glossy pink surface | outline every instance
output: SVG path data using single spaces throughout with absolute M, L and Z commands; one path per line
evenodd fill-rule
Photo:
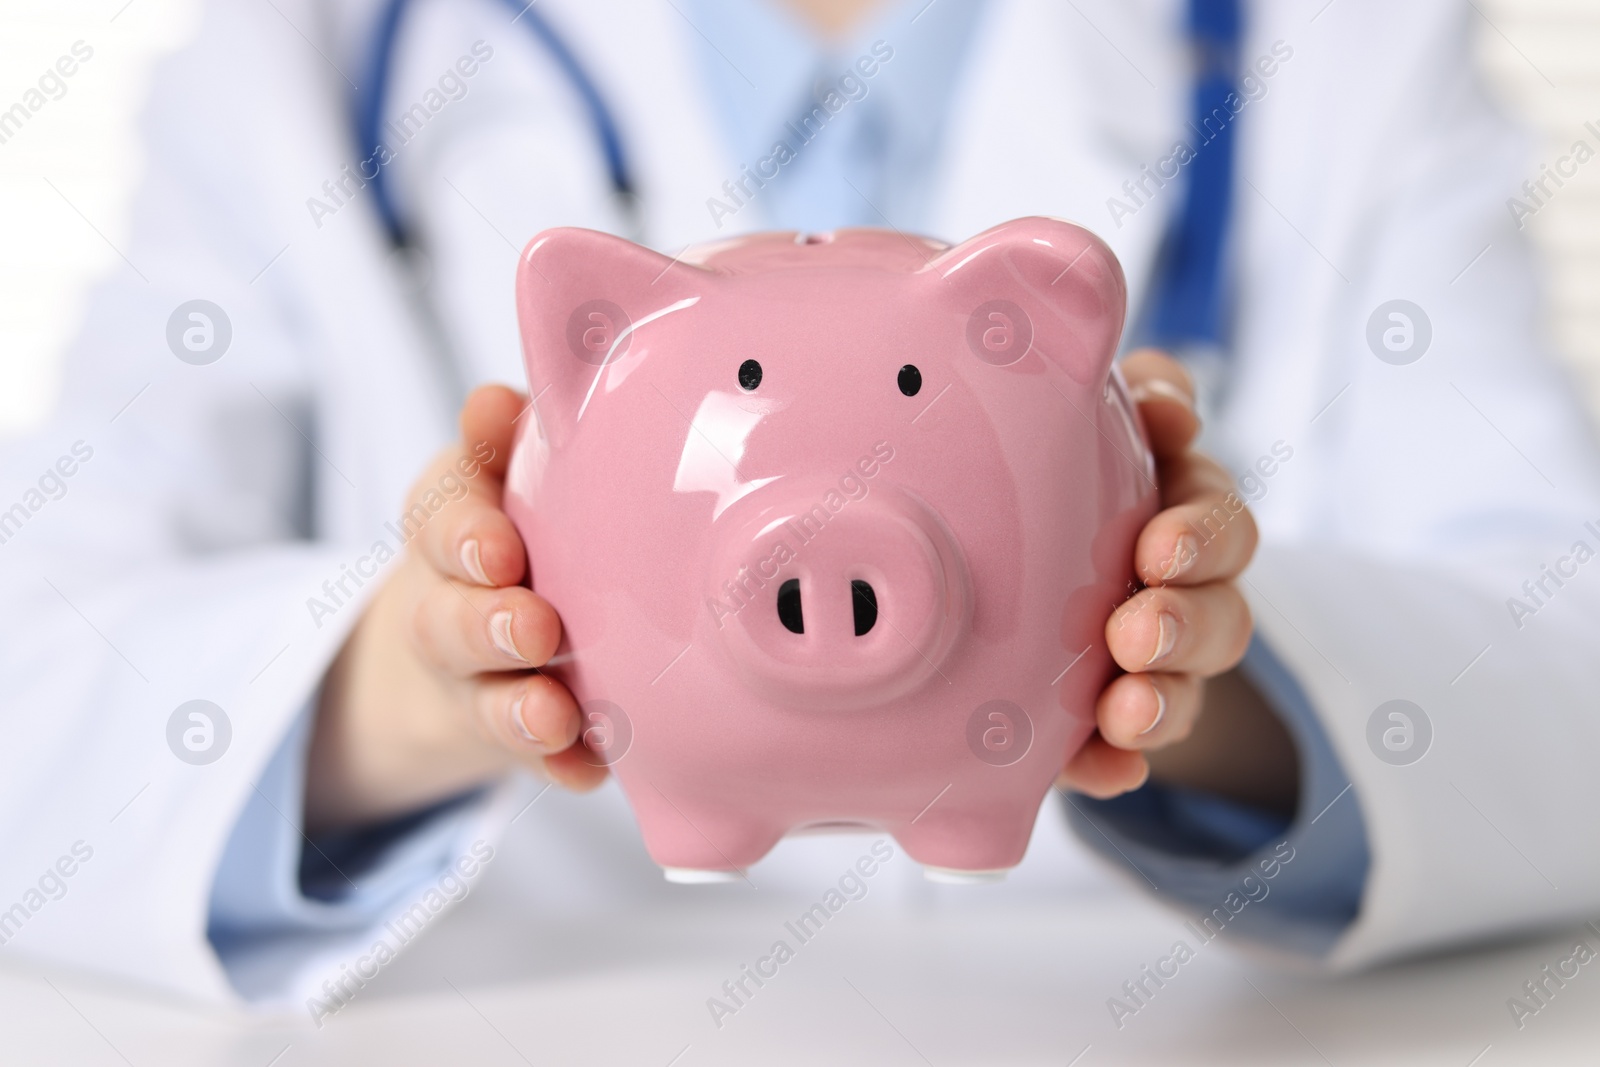
M 584 706 L 589 748 L 612 765 L 630 799 L 650 853 L 663 867 L 722 872 L 753 864 L 789 831 L 861 823 L 891 833 L 915 861 L 954 871 L 1001 871 L 1021 860 L 1041 801 L 1065 760 L 1091 733 L 1094 701 L 1112 669 L 1103 634 L 1109 612 L 1130 590 L 1133 541 L 1156 505 L 1152 460 L 1112 359 L 1125 313 L 1124 277 L 1110 250 L 1088 231 L 1058 220 L 1011 221 L 956 247 L 879 230 L 756 235 L 690 251 L 677 262 L 617 238 L 575 228 L 545 231 L 523 253 L 517 291 L 527 368 L 538 417 L 525 419 L 509 471 L 505 506 L 528 544 L 533 587 L 560 611 L 566 638 L 553 668 Z M 760 363 L 759 385 L 742 388 L 741 365 Z M 900 387 L 907 364 L 921 372 L 914 396 Z

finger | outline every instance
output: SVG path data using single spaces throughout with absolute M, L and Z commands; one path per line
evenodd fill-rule
M 515 526 L 501 508 L 501 484 L 480 456 L 493 454 L 482 449 L 477 454 L 452 447 L 439 457 L 413 490 L 398 524 L 424 559 L 437 572 L 460 581 L 485 586 L 505 586 L 520 583 L 526 568 L 526 552 Z
M 1250 511 L 1235 493 L 1210 493 L 1160 512 L 1145 525 L 1136 543 L 1135 566 L 1146 585 L 1195 585 L 1238 576 L 1253 556 L 1258 540 L 1258 530 Z
M 598 763 L 594 755 L 580 745 L 575 745 L 543 760 L 544 774 L 565 788 L 577 792 L 588 792 L 603 782 L 608 773 L 607 767 Z
M 504 674 L 484 676 L 472 684 L 472 700 L 482 729 L 489 738 L 526 762 L 564 751 L 574 744 L 582 727 L 577 703 L 565 686 L 547 675 L 535 673 L 523 675 Z
M 1112 747 L 1096 732 L 1066 764 L 1056 783 L 1059 787 L 1086 794 L 1097 799 L 1107 799 L 1138 788 L 1147 780 L 1149 771 L 1147 762 L 1140 753 Z
M 415 649 L 424 662 L 449 675 L 464 678 L 481 673 L 533 668 L 546 663 L 559 644 L 561 629 L 556 611 L 541 597 L 520 585 L 492 590 L 439 577 L 418 599 L 411 621 L 411 633 Z
M 525 396 L 503 385 L 487 385 L 474 390 L 463 405 L 459 420 L 462 438 L 466 451 L 473 454 L 484 464 L 486 473 L 496 480 L 502 479 L 521 420 L 530 417 L 530 404 Z
M 1190 451 L 1164 461 L 1160 465 L 1163 505 L 1170 506 L 1189 501 L 1205 494 L 1235 492 L 1236 488 L 1233 478 L 1222 466 L 1212 459 L 1197 452 Z
M 1160 350 L 1146 347 L 1130 353 L 1119 364 L 1129 388 L 1129 395 L 1137 407 L 1158 460 L 1179 455 L 1188 448 L 1200 429 L 1200 423 L 1194 407 L 1194 387 L 1191 377 L 1179 362 Z
M 1106 638 L 1114 659 L 1126 671 L 1138 673 L 1157 671 L 1195 673 L 1207 678 L 1237 665 L 1248 645 L 1252 627 L 1249 609 L 1236 587 L 1230 582 L 1216 582 L 1192 588 L 1165 586 L 1144 589 L 1118 608 L 1106 625 Z
M 608 774 L 606 766 L 596 765 L 592 754 L 580 743 L 582 724 L 580 709 L 567 688 L 547 674 L 485 676 L 472 684 L 480 729 L 494 742 L 509 751 L 536 774 L 573 791 L 586 792 L 598 786 Z
M 1203 705 L 1204 682 L 1194 674 L 1147 673 L 1120 675 L 1101 693 L 1096 710 L 1099 732 L 1107 743 L 1119 749 L 1137 750 L 1160 747 L 1185 739 L 1192 730 Z

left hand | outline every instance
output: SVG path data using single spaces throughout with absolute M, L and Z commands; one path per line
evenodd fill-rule
M 1251 614 L 1235 582 L 1253 555 L 1258 537 L 1255 523 L 1222 466 L 1190 448 L 1201 426 L 1193 407 L 1193 383 L 1179 363 L 1163 353 L 1148 349 L 1129 354 L 1120 365 L 1144 422 L 1156 460 L 1162 508 L 1142 530 L 1135 548 L 1135 569 L 1146 587 L 1117 608 L 1106 625 L 1106 638 L 1113 658 L 1123 672 L 1102 691 L 1096 706 L 1097 731 L 1067 763 L 1057 784 L 1101 799 L 1140 788 L 1151 773 L 1144 751 L 1179 744 L 1190 736 L 1202 712 L 1207 680 L 1231 669 L 1242 659 L 1252 632 Z

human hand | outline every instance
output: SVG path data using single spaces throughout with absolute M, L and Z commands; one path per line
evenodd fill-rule
M 560 641 L 560 619 L 546 600 L 521 585 L 528 564 L 521 538 L 501 507 L 503 479 L 524 397 L 503 386 L 486 386 L 470 395 L 459 416 L 463 440 L 440 454 L 413 488 L 407 508 L 442 490 L 448 502 L 430 514 L 356 627 L 325 680 L 308 761 L 305 823 L 313 829 L 358 825 L 404 814 L 482 784 L 519 764 L 571 789 L 593 788 L 607 772 L 582 760 L 579 708 L 565 686 L 534 669 L 548 661 Z
M 1177 360 L 1149 348 L 1128 355 L 1120 365 L 1148 433 L 1156 461 L 1162 508 L 1144 527 L 1135 546 L 1135 569 L 1146 586 L 1112 613 L 1105 630 L 1112 657 L 1123 672 L 1103 690 L 1096 707 L 1097 732 L 1066 764 L 1057 784 L 1101 799 L 1139 788 L 1151 773 L 1146 752 L 1179 745 L 1191 737 L 1206 701 L 1207 680 L 1223 674 L 1240 662 L 1253 631 L 1250 611 L 1234 582 L 1255 552 L 1258 529 L 1224 468 L 1190 448 L 1201 426 L 1193 408 L 1193 383 Z

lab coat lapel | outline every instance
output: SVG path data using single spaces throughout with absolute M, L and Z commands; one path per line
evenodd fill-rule
M 614 108 L 639 188 L 643 242 L 672 255 L 688 244 L 718 237 L 706 200 L 721 195 L 722 183 L 738 173 L 715 126 L 716 107 L 698 74 L 693 28 L 672 4 L 640 4 L 625 0 L 551 0 L 547 16 L 567 34 Z
M 1065 6 L 1049 0 L 992 0 L 978 25 L 945 138 L 932 226 L 944 239 L 959 240 L 1009 218 L 1039 214 L 1067 218 L 1096 232 L 1109 243 L 1122 262 L 1130 284 L 1130 308 L 1137 309 L 1160 236 L 1181 195 L 1181 185 L 1170 181 L 1163 189 L 1146 182 L 1151 195 L 1130 196 L 1122 186 L 1168 154 L 1184 123 L 1188 80 L 1181 31 L 1182 4 L 1175 0 L 1122 4 L 1098 0 Z M 1112 197 L 1133 209 L 1112 214 Z
M 316 215 L 308 208 L 313 197 L 329 202 L 323 186 L 360 158 L 347 121 L 348 84 L 314 51 L 296 76 L 279 78 L 281 99 L 251 118 L 273 142 L 296 147 L 294 151 L 263 151 L 255 160 L 266 222 L 277 257 L 251 284 L 280 290 L 302 326 L 309 374 L 322 381 L 313 425 L 302 429 L 315 440 L 320 534 L 330 538 L 369 541 L 383 520 L 397 514 L 411 481 L 452 433 L 456 390 L 424 342 L 418 319 L 371 206 L 371 188 L 356 193 L 332 215 Z M 322 32 L 325 53 L 336 47 L 313 3 L 297 0 L 282 4 L 283 16 L 307 34 Z M 224 4 L 212 7 L 213 18 L 228 18 Z

